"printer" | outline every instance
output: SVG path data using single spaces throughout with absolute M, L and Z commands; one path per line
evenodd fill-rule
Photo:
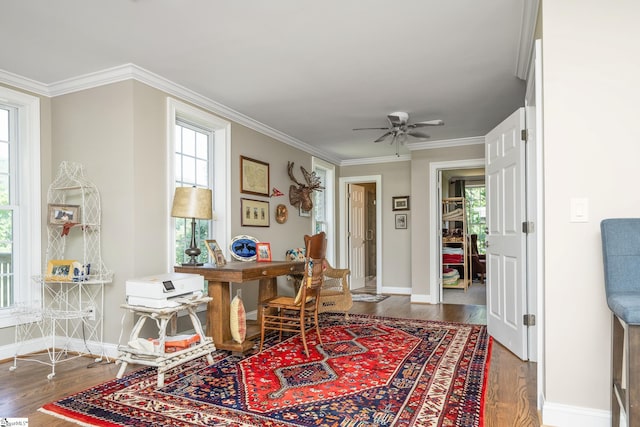
M 168 273 L 144 277 L 136 279 L 131 279 L 126 281 L 126 298 L 129 305 L 143 306 L 153 308 L 166 308 L 179 306 L 184 299 L 197 297 L 202 295 L 204 287 L 204 277 L 198 274 L 176 273 Z

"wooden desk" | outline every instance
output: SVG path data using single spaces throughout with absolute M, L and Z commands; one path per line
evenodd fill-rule
M 251 349 L 255 343 L 250 339 L 260 335 L 259 322 L 262 316 L 260 302 L 277 295 L 277 277 L 302 272 L 304 268 L 304 263 L 296 261 L 274 261 L 272 262 L 231 262 L 220 268 L 175 266 L 174 271 L 183 273 L 200 274 L 208 281 L 208 295 L 213 299 L 208 303 L 207 314 L 207 336 L 211 336 L 217 349 L 243 353 Z M 232 340 L 230 329 L 230 283 L 241 283 L 259 280 L 258 311 L 258 325 L 257 329 L 248 323 L 246 339 L 243 343 L 238 343 Z

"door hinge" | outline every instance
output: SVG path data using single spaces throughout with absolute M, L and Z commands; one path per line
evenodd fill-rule
M 535 326 L 536 322 L 535 321 L 535 315 L 533 314 L 526 314 L 524 315 L 523 316 L 523 322 L 524 326 Z
M 521 132 L 521 140 L 525 142 L 529 141 L 528 140 L 528 130 L 526 129 L 522 129 Z
M 535 232 L 534 231 L 535 227 L 533 222 L 528 221 L 524 221 L 523 223 L 522 221 L 522 232 L 527 234 Z

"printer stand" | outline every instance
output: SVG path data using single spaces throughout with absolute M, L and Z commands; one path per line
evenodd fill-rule
M 121 305 L 122 308 L 127 309 L 140 316 L 131 333 L 127 346 L 119 346 L 120 353 L 117 362 L 122 365 L 115 377 L 121 379 L 129 363 L 157 367 L 158 371 L 157 387 L 164 386 L 164 376 L 167 371 L 181 364 L 203 356 L 207 357 L 209 364 L 213 364 L 213 358 L 211 354 L 216 349 L 211 337 L 205 337 L 200 321 L 195 311 L 198 306 L 208 302 L 213 298 L 204 296 L 194 298 L 177 298 L 173 300 L 181 304 L 175 307 L 161 308 L 155 308 L 125 304 Z M 166 329 L 170 319 L 182 310 L 186 310 L 192 322 L 196 334 L 200 335 L 200 343 L 192 347 L 173 352 L 165 352 Z M 155 321 L 159 329 L 158 346 L 154 347 L 154 351 L 148 351 L 130 346 L 139 340 L 139 335 L 147 319 L 151 319 Z

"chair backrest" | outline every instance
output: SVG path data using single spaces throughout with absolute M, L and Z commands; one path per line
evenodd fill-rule
M 306 261 L 304 283 L 310 288 L 319 288 L 322 284 L 324 280 L 324 275 L 323 273 L 326 254 L 326 248 L 327 242 L 325 232 L 321 232 L 312 236 L 306 235 L 304 236 Z
M 604 269 L 605 287 L 607 297 L 616 292 L 640 291 L 640 218 L 616 218 L 601 220 L 601 233 Z

